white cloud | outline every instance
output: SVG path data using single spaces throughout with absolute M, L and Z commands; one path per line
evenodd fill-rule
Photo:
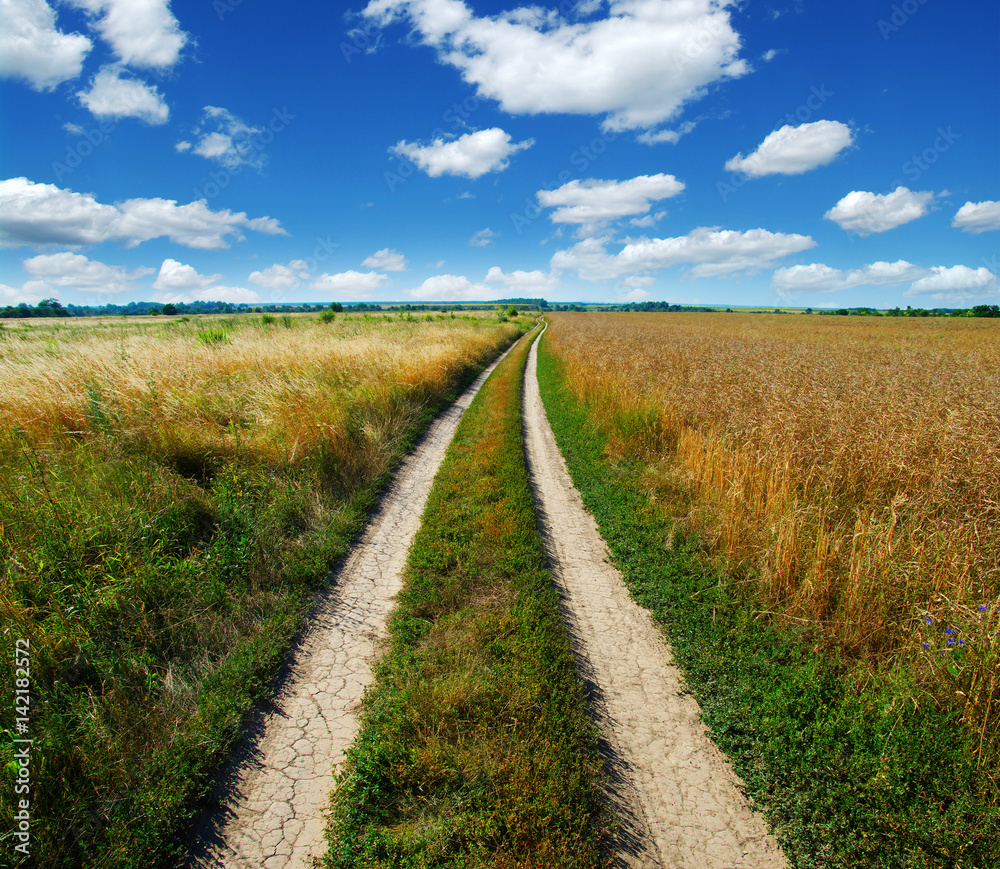
M 725 167 L 728 171 L 740 172 L 752 178 L 775 174 L 795 175 L 803 173 L 832 162 L 840 152 L 852 144 L 853 135 L 848 125 L 835 121 L 822 120 L 797 126 L 786 125 L 768 135 L 757 149 L 747 157 L 740 154 L 726 162 Z
M 55 11 L 43 0 L 0 0 L 0 76 L 25 79 L 37 91 L 49 90 L 64 81 L 80 76 L 84 59 L 92 47 L 91 40 L 80 34 L 65 34 L 57 29 Z
M 865 236 L 886 231 L 926 215 L 935 194 L 930 191 L 914 192 L 903 186 L 888 194 L 876 194 L 864 191 L 851 191 L 823 216 L 835 222 L 844 229 Z
M 138 80 L 122 76 L 122 68 L 113 65 L 104 67 L 91 79 L 90 90 L 76 92 L 81 102 L 96 118 L 110 118 L 135 117 L 151 125 L 159 125 L 168 121 L 169 109 L 155 86 L 151 87 Z
M 691 132 L 697 125 L 697 121 L 689 121 L 682 124 L 675 130 L 646 131 L 640 134 L 637 138 L 638 141 L 650 145 L 664 142 L 672 144 L 676 144 L 683 136 Z
M 258 294 L 246 288 L 218 285 L 221 275 L 201 275 L 191 266 L 170 258 L 166 258 L 152 287 L 160 292 L 153 297 L 154 301 L 165 303 L 169 302 L 210 301 L 250 303 L 260 301 Z
M 992 230 L 1000 230 L 1000 201 L 986 201 L 975 203 L 969 201 L 964 204 L 955 215 L 952 225 L 972 234 L 977 234 Z
M 709 85 L 723 78 L 743 76 L 749 68 L 738 56 L 741 40 L 731 24 L 727 0 L 685 0 L 676 3 L 653 0 L 611 0 L 606 18 L 570 21 L 540 6 L 523 7 L 491 17 L 478 17 L 462 0 L 371 0 L 363 13 L 384 26 L 394 20 L 407 19 L 422 42 L 436 49 L 440 60 L 459 69 L 465 81 L 476 86 L 480 97 L 494 99 L 510 114 L 562 113 L 607 115 L 603 125 L 612 130 L 650 128 L 675 116 L 684 103 L 701 97 Z
M 927 274 L 925 269 L 903 260 L 894 263 L 878 262 L 855 269 L 845 271 L 822 264 L 799 265 L 776 270 L 772 276 L 771 287 L 782 295 L 793 295 L 809 293 L 829 293 L 864 286 L 893 286 L 914 281 Z
M 295 260 L 287 265 L 275 264 L 268 268 L 252 272 L 247 279 L 252 283 L 272 289 L 285 291 L 299 285 L 301 281 L 307 276 L 308 270 L 305 262 L 301 260 Z
M 154 199 L 134 199 L 113 205 L 99 203 L 92 194 L 82 194 L 19 177 L 0 181 L 0 244 L 8 247 L 50 245 L 78 246 L 99 244 L 106 241 L 117 241 L 130 248 L 154 238 L 165 237 L 189 247 L 203 249 L 219 249 L 229 247 L 228 236 L 243 240 L 242 230 L 248 229 L 267 234 L 286 234 L 277 221 L 271 218 L 248 218 L 244 212 L 211 211 L 204 199 L 180 206 L 174 200 Z
M 431 177 L 437 177 L 445 174 L 458 175 L 473 179 L 494 171 L 502 171 L 508 167 L 510 156 L 533 145 L 535 140 L 531 139 L 512 144 L 510 134 L 496 127 L 461 136 L 449 142 L 439 138 L 426 146 L 401 141 L 391 148 L 391 152 L 410 160 Z
M 517 270 L 505 274 L 500 267 L 494 266 L 489 269 L 484 279 L 485 284 L 501 284 L 505 289 L 504 296 L 538 298 L 559 288 L 560 281 L 557 275 L 539 270 L 529 271 Z
M 135 281 L 154 272 L 151 268 L 139 268 L 130 272 L 123 266 L 113 266 L 89 259 L 82 255 L 69 252 L 62 252 L 57 254 L 41 255 L 23 260 L 23 269 L 38 279 L 50 285 L 80 289 L 87 289 L 110 293 L 118 293 L 132 289 Z
M 361 266 L 376 270 L 397 272 L 406 271 L 408 264 L 406 257 L 401 253 L 393 249 L 386 248 L 378 251 L 361 262 Z
M 743 232 L 698 227 L 686 236 L 662 239 L 645 239 L 627 244 L 615 255 L 609 255 L 606 250 L 609 238 L 589 238 L 566 250 L 559 251 L 550 259 L 553 269 L 574 269 L 582 279 L 591 281 L 612 280 L 635 274 L 647 275 L 669 267 L 689 265 L 692 277 L 718 277 L 742 272 L 751 273 L 774 266 L 776 260 L 815 246 L 815 242 L 811 237 L 795 234 L 773 233 L 760 228 Z
M 416 299 L 432 301 L 484 301 L 498 298 L 506 293 L 498 293 L 484 283 L 471 283 L 467 277 L 445 274 L 428 278 L 417 288 L 410 291 L 410 295 Z
M 647 214 L 652 202 L 675 196 L 685 189 L 685 185 L 672 175 L 658 174 L 640 176 L 623 181 L 573 180 L 553 191 L 541 190 L 537 193 L 539 203 L 544 207 L 552 207 L 556 209 L 550 216 L 552 222 L 579 224 L 591 229 L 609 221 L 631 215 Z
M 468 241 L 469 246 L 476 247 L 487 247 L 493 243 L 493 238 L 497 235 L 494 231 L 487 227 L 475 233 Z
M 217 162 L 231 170 L 244 166 L 261 169 L 267 160 L 263 151 L 264 146 L 260 137 L 265 131 L 263 127 L 252 127 L 226 109 L 206 105 L 202 122 L 194 132 L 195 143 L 180 142 L 175 146 L 178 151 L 190 149 L 194 153 Z
M 374 272 L 363 273 L 351 270 L 342 273 L 321 275 L 311 284 L 311 288 L 319 291 L 333 293 L 346 298 L 368 298 L 372 292 L 383 284 L 388 279 L 387 275 Z
M 1000 294 L 1000 278 L 984 266 L 974 270 L 962 264 L 950 268 L 941 266 L 931 268 L 926 276 L 914 282 L 910 289 L 903 294 L 907 297 L 930 295 L 936 300 L 960 303 L 964 303 Z
M 163 69 L 175 65 L 188 38 L 187 34 L 180 30 L 179 23 L 170 10 L 170 0 L 67 0 L 70 4 L 89 12 L 93 26 L 110 45 L 122 63 L 134 66 Z
M 15 306 L 21 304 L 36 305 L 40 300 L 54 296 L 52 287 L 42 281 L 34 280 L 24 283 L 19 289 L 0 283 L 0 304 Z

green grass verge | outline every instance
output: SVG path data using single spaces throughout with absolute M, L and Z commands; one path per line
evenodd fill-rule
M 347 550 L 398 463 L 440 410 L 450 404 L 491 358 L 456 372 L 449 389 L 425 406 L 411 407 L 405 428 L 393 444 L 393 459 L 379 477 L 344 490 L 321 453 L 278 467 L 251 462 L 240 455 L 212 457 L 211 474 L 193 481 L 148 453 L 124 450 L 108 436 L 106 444 L 39 455 L 26 441 L 18 448 L 16 432 L 5 434 L 0 460 L 5 506 L 0 516 L 0 611 L 3 615 L 0 670 L 5 699 L 0 717 L 0 866 L 93 867 L 152 867 L 176 864 L 184 852 L 185 828 L 253 703 L 265 696 L 318 588 Z M 17 770 L 13 697 L 15 637 L 30 639 L 31 701 L 27 736 L 32 738 L 30 773 L 30 858 L 14 851 Z
M 464 416 L 433 487 L 405 572 L 405 585 L 389 627 L 391 644 L 377 665 L 375 682 L 366 694 L 360 730 L 332 799 L 325 867 L 591 867 L 600 865 L 601 818 L 600 759 L 538 533 L 522 445 L 521 390 L 529 339 L 524 340 L 496 369 Z
M 871 867 L 983 869 L 1000 866 L 1000 830 L 997 787 L 988 772 L 978 771 L 956 721 L 898 685 L 868 685 L 863 691 L 839 660 L 816 652 L 806 635 L 768 624 L 746 589 L 707 565 L 695 541 L 673 526 L 643 487 L 641 461 L 607 462 L 604 449 L 612 432 L 599 429 L 587 409 L 568 389 L 557 359 L 546 353 L 543 339 L 538 370 L 542 395 L 557 440 L 587 506 L 593 512 L 635 598 L 651 610 L 664 629 L 715 741 L 732 759 L 753 798 L 776 826 L 783 848 L 795 867 Z

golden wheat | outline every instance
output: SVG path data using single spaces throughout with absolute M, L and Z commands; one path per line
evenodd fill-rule
M 968 319 L 931 320 L 720 314 L 556 315 L 549 333 L 553 349 L 567 363 L 567 381 L 607 421 L 618 421 L 609 451 L 644 458 L 651 490 L 693 492 L 694 505 L 674 506 L 714 550 L 757 582 L 765 606 L 786 618 L 820 625 L 828 641 L 875 665 L 910 655 L 919 670 L 931 667 L 914 633 L 927 617 L 942 625 L 964 624 L 962 612 L 996 612 L 1000 581 L 1000 331 L 991 322 Z M 997 704 L 996 666 L 990 671 L 966 676 L 992 686 L 968 702 Z M 643 426 L 624 423 L 629 414 L 643 416 Z

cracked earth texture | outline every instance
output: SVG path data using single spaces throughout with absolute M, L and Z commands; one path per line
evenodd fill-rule
M 775 869 L 788 865 L 764 819 L 750 807 L 725 756 L 708 737 L 696 701 L 686 692 L 668 645 L 648 613 L 632 600 L 618 571 L 610 563 L 605 543 L 572 482 L 547 420 L 537 385 L 537 339 L 528 357 L 524 394 L 524 423 L 526 450 L 543 538 L 582 677 L 587 685 L 596 723 L 602 735 L 609 794 L 620 827 L 614 847 L 619 867 L 670 867 L 674 869 Z

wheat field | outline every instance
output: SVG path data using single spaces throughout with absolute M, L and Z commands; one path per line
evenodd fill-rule
M 719 313 L 647 315 L 557 314 L 548 334 L 554 352 L 565 364 L 566 382 L 614 432 L 608 456 L 643 463 L 649 493 L 686 527 L 695 528 L 707 549 L 754 586 L 763 613 L 812 628 L 819 643 L 845 653 L 858 664 L 862 680 L 901 666 L 918 691 L 956 705 L 983 748 L 1000 707 L 1000 624 L 1000 331 L 990 322 L 971 319 L 935 320 Z

